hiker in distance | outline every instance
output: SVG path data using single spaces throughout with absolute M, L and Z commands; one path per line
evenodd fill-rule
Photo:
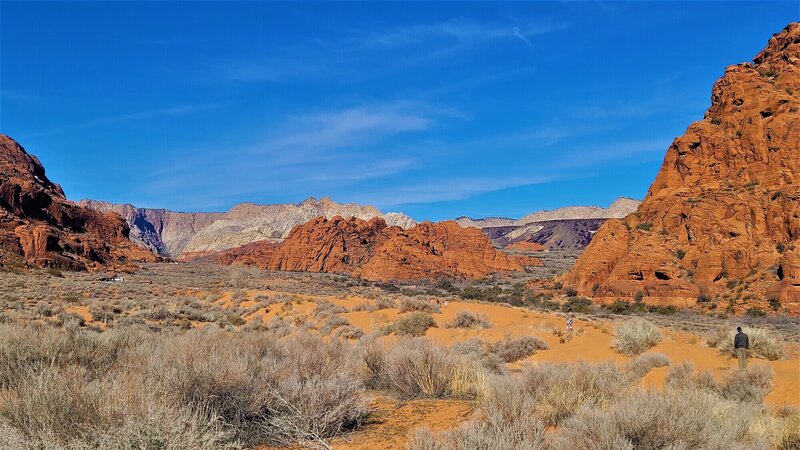
M 739 362 L 739 369 L 745 369 L 747 365 L 747 351 L 749 348 L 749 340 L 748 335 L 743 332 L 741 327 L 737 327 L 737 333 L 734 338 L 734 350 Z
M 566 323 L 565 332 L 570 332 L 570 334 L 573 330 L 573 328 L 574 314 L 571 307 L 569 309 L 566 316 Z

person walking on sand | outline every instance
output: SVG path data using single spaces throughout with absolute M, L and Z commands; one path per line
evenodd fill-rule
M 746 369 L 747 365 L 747 351 L 749 348 L 749 340 L 748 335 L 743 332 L 741 327 L 737 327 L 737 333 L 734 338 L 734 350 L 739 362 L 739 369 Z
M 569 309 L 566 316 L 566 323 L 565 332 L 570 332 L 570 334 L 573 330 L 573 328 L 574 314 L 571 307 Z

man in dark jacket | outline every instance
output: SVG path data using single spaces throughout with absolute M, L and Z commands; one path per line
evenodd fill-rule
M 749 348 L 749 339 L 747 335 L 743 332 L 741 327 L 737 327 L 737 333 L 734 338 L 734 350 L 738 358 L 739 364 L 740 369 L 745 369 L 747 365 L 747 351 Z

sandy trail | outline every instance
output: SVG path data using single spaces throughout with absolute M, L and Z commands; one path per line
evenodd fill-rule
M 508 365 L 514 373 L 529 364 L 584 361 L 624 364 L 631 359 L 615 352 L 611 346 L 615 322 L 578 315 L 574 323 L 575 333 L 562 343 L 558 331 L 564 331 L 564 314 L 533 311 L 501 305 L 453 301 L 439 313 L 432 314 L 439 326 L 428 330 L 426 336 L 440 345 L 449 345 L 475 338 L 490 342 L 499 340 L 506 336 L 534 335 L 542 339 L 551 347 L 524 360 Z M 415 428 L 426 427 L 435 430 L 444 430 L 468 420 L 474 409 L 474 402 L 450 400 L 417 400 L 401 402 L 381 396 L 372 399 L 374 413 L 368 424 L 355 433 L 332 441 L 332 446 L 337 449 L 402 448 Z M 673 365 L 691 362 L 698 371 L 709 370 L 717 381 L 738 367 L 736 360 L 720 354 L 718 350 L 707 346 L 704 337 L 662 328 L 663 340 L 649 351 L 661 353 L 669 357 Z M 751 358 L 749 364 L 770 366 L 774 373 L 775 387 L 764 400 L 772 411 L 785 405 L 800 407 L 800 358 L 796 352 L 791 352 L 789 358 L 776 361 Z M 302 317 L 312 321 L 317 302 L 323 300 L 349 308 L 362 303 L 374 305 L 374 300 L 356 297 L 343 298 L 280 293 L 293 299 L 291 310 L 284 309 L 281 304 L 274 304 L 253 313 L 246 319 L 268 322 L 275 317 Z M 403 316 L 396 308 L 371 311 L 356 311 L 339 314 L 354 326 L 370 333 Z M 446 324 L 461 310 L 485 315 L 492 322 L 492 327 L 485 329 L 468 329 L 446 328 Z M 662 389 L 670 367 L 653 369 L 641 382 L 645 388 Z M 280 292 L 273 291 L 249 291 L 247 299 L 238 304 L 242 307 L 254 306 L 253 298 L 257 295 L 273 296 Z M 224 295 L 219 301 L 227 306 L 234 306 L 229 295 Z M 394 335 L 379 338 L 391 341 L 396 340 Z

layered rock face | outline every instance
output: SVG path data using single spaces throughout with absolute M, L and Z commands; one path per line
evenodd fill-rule
M 223 217 L 225 213 L 196 213 L 176 212 L 164 209 L 138 208 L 129 204 L 115 204 L 92 200 L 84 200 L 78 204 L 102 212 L 114 212 L 123 217 L 131 228 L 130 239 L 163 256 L 179 256 L 195 234 L 212 224 L 217 220 Z
M 604 208 L 592 206 L 575 206 L 559 208 L 554 210 L 545 210 L 536 212 L 523 217 L 515 222 L 515 225 L 520 226 L 535 222 L 539 222 L 559 220 L 575 220 L 598 219 L 622 218 L 635 211 L 639 205 L 640 201 L 624 197 L 620 197 L 613 202 L 608 208 Z
M 21 146 L 8 136 L 0 135 L 0 264 L 24 263 L 44 267 L 58 267 L 73 270 L 93 270 L 105 267 L 120 270 L 130 269 L 129 263 L 136 261 L 156 261 L 156 256 L 128 240 L 129 230 L 124 220 L 116 214 L 106 214 L 78 206 L 66 199 L 61 187 L 49 180 L 39 160 L 25 151 Z
M 226 264 L 243 264 L 271 270 L 346 273 L 369 280 L 411 280 L 447 277 L 458 278 L 479 278 L 493 272 L 522 270 L 522 264 L 540 264 L 538 260 L 529 259 L 522 261 L 494 249 L 489 240 L 477 229 L 461 228 L 456 222 L 423 223 L 406 230 L 398 226 L 390 226 L 381 218 L 374 218 L 368 221 L 356 218 L 345 219 L 338 216 L 330 219 L 321 217 L 295 227 L 285 241 L 278 245 L 268 242 L 255 243 L 212 256 L 211 261 Z
M 622 220 L 609 220 L 600 229 L 573 269 L 563 280 L 585 294 L 602 292 L 606 295 L 630 295 L 640 290 L 646 295 L 661 297 L 705 297 L 717 295 L 737 311 L 764 301 L 766 296 L 776 296 L 786 305 L 800 301 L 800 284 L 798 280 L 798 251 L 800 244 L 800 100 L 800 24 L 794 23 L 771 39 L 767 47 L 749 63 L 730 66 L 713 87 L 711 105 L 702 121 L 695 122 L 669 147 L 662 166 L 646 197 L 635 213 Z
M 102 211 L 114 211 L 125 217 L 132 229 L 132 239 L 165 256 L 188 259 L 242 246 L 254 242 L 265 240 L 278 243 L 288 236 L 293 227 L 318 217 L 352 216 L 365 219 L 382 216 L 388 224 L 408 228 L 416 224 L 410 217 L 397 213 L 384 214 L 374 207 L 355 204 L 339 204 L 327 198 L 319 200 L 310 198 L 298 204 L 284 204 L 262 205 L 251 203 L 242 203 L 223 213 L 191 213 L 177 212 L 161 209 L 148 209 L 89 200 L 84 202 L 86 206 Z
M 607 208 L 592 206 L 572 206 L 559 208 L 552 210 L 543 210 L 532 213 L 518 219 L 491 217 L 479 219 L 475 219 L 464 216 L 454 219 L 458 224 L 464 227 L 489 228 L 510 227 L 522 227 L 529 224 L 551 221 L 622 218 L 635 211 L 641 202 L 637 200 L 624 197 L 619 197 Z
M 528 243 L 539 244 L 551 250 L 584 250 L 599 227 L 608 218 L 622 218 L 635 211 L 640 202 L 631 198 L 619 197 L 607 208 L 591 206 L 573 206 L 535 212 L 517 220 L 502 218 L 473 219 L 462 216 L 455 221 L 464 227 L 475 227 L 481 229 L 498 248 L 506 248 L 511 245 Z M 522 251 L 523 246 L 517 246 L 516 251 Z

